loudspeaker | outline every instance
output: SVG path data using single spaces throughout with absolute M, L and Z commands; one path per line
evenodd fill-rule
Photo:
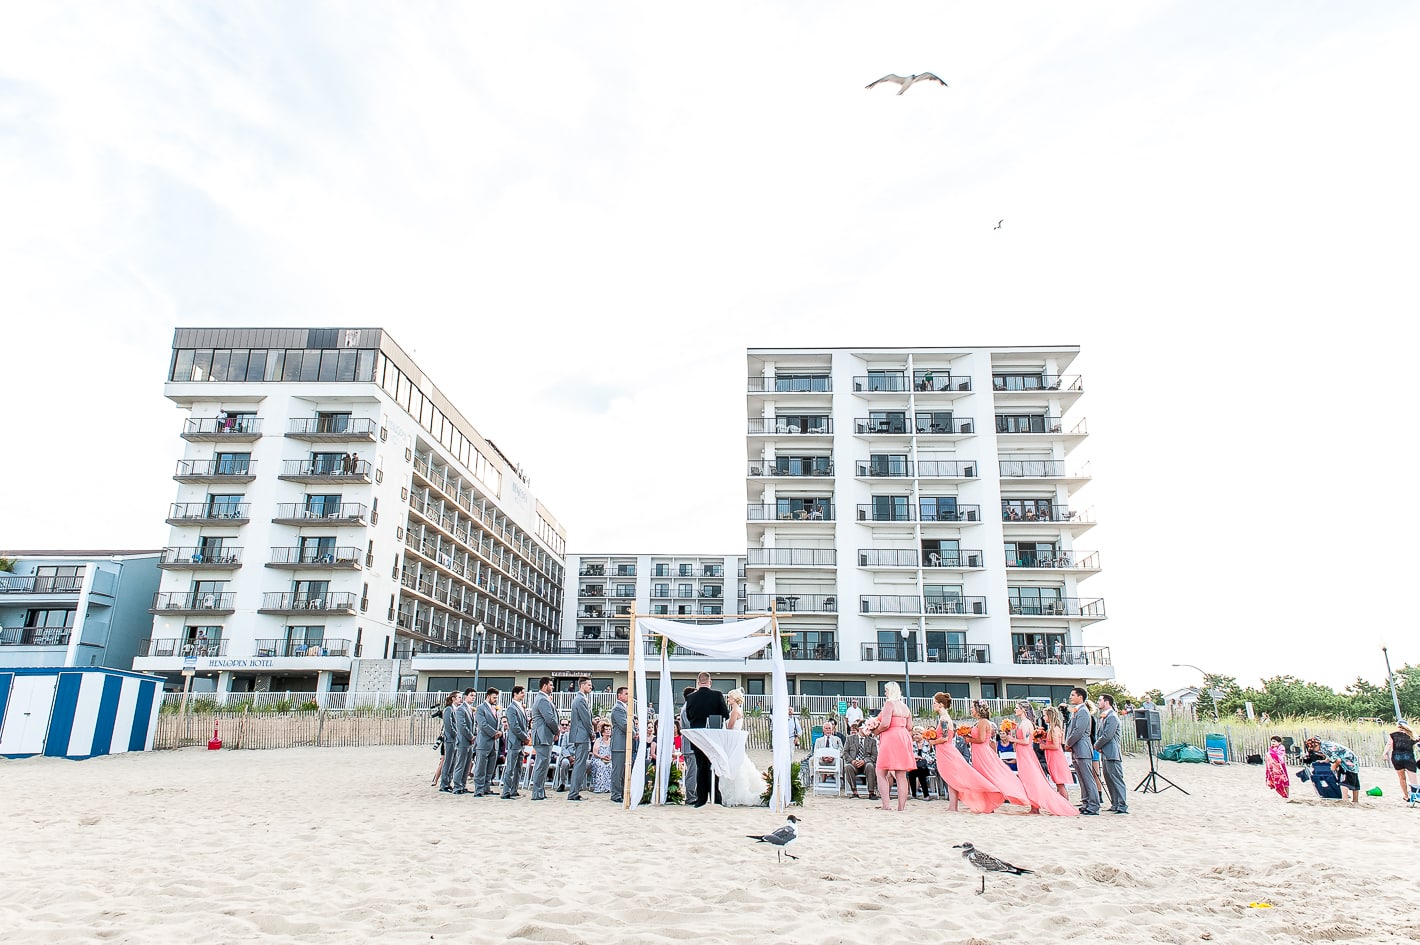
M 1134 718 L 1137 738 L 1149 741 L 1162 741 L 1161 714 L 1156 710 L 1141 710 L 1135 711 Z

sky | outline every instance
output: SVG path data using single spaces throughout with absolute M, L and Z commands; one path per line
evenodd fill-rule
M 1137 691 L 1197 683 L 1189 663 L 1251 683 L 1283 672 L 1332 684 L 1384 679 L 1383 642 L 1394 664 L 1420 663 L 1420 642 L 1403 577 L 1415 557 L 1393 533 L 1406 520 L 1420 452 L 1402 433 L 1413 408 L 1420 151 L 1420 7 L 1410 3 L 1186 2 L 1020 4 L 795 2 L 791 3 L 13 3 L 0 6 L 0 542 L 12 548 L 156 548 L 165 545 L 181 414 L 161 393 L 175 326 L 385 327 L 477 428 L 531 475 L 533 491 L 565 525 L 572 553 L 742 553 L 746 347 L 1078 344 L 1090 438 L 1071 458 L 1090 461 L 1094 480 L 1071 504 L 1092 507 L 1099 525 L 1077 543 L 1101 554 L 1104 567 L 1080 592 L 1104 598 L 1111 618 L 1086 630 L 1087 646 L 1110 646 L 1119 678 Z M 950 84 L 864 90 L 879 75 L 925 71 Z

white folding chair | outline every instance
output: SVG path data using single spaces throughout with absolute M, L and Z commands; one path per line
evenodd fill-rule
M 814 759 L 812 773 L 814 794 L 840 794 L 843 788 L 841 750 L 836 748 L 814 749 Z

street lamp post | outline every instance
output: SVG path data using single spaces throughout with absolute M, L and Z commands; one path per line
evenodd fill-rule
M 905 700 L 910 700 L 910 675 L 909 650 L 909 643 L 911 631 L 911 627 L 903 626 L 900 631 L 903 641 L 903 652 L 905 676 L 905 687 L 904 696 Z M 910 701 L 905 704 L 910 705 Z
M 1215 722 L 1219 720 L 1218 705 L 1218 699 L 1220 690 L 1210 688 L 1209 692 L 1212 703 Z M 1193 664 L 1172 664 L 1173 667 L 1186 667 L 1195 669 L 1203 675 L 1205 687 L 1209 685 L 1209 680 L 1212 675 L 1205 670 Z
M 1381 647 L 1386 664 L 1388 680 L 1393 702 L 1394 711 L 1397 722 L 1402 718 L 1399 700 L 1392 670 L 1389 661 L 1387 648 L 1383 642 Z
M 476 625 L 475 632 L 478 642 L 475 661 L 475 672 L 473 688 L 476 692 L 479 691 L 479 670 L 486 632 L 485 626 L 481 622 Z

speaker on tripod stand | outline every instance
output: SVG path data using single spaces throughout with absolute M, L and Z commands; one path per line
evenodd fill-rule
M 1134 718 L 1137 738 L 1146 742 L 1150 768 L 1149 774 L 1133 789 L 1145 793 L 1159 793 L 1170 788 L 1180 790 L 1184 795 L 1188 792 L 1157 772 L 1155 755 L 1157 743 L 1162 740 L 1162 728 L 1160 712 L 1156 709 L 1137 710 Z M 1167 786 L 1160 788 L 1160 782 Z

